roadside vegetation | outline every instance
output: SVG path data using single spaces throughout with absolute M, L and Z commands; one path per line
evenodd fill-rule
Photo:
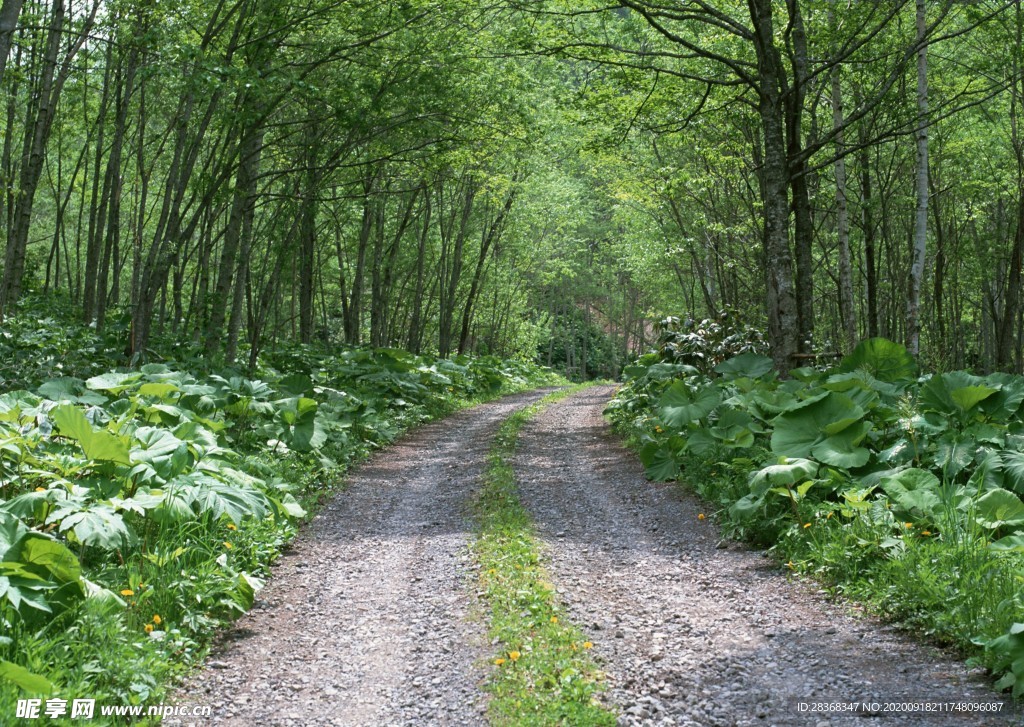
M 994 672 L 997 688 L 1024 695 L 1024 448 L 1024 377 L 1001 373 L 977 376 L 961 370 L 920 376 L 915 360 L 901 345 L 880 338 L 868 339 L 835 365 L 794 369 L 785 380 L 777 376 L 757 334 L 725 320 L 686 325 L 672 319 L 663 325 L 660 348 L 626 369 L 627 382 L 606 410 L 617 428 L 631 439 L 652 479 L 681 481 L 715 504 L 726 533 L 765 546 L 792 571 L 809 575 L 940 642 L 954 645 Z
M 615 725 L 615 716 L 595 699 L 601 687 L 601 674 L 589 653 L 592 644 L 579 629 L 567 620 L 543 563 L 543 547 L 534 534 L 531 518 L 520 501 L 510 459 L 516 449 L 519 432 L 527 421 L 551 404 L 581 390 L 581 385 L 556 392 L 510 416 L 502 425 L 495 440 L 476 507 L 479 532 L 474 551 L 480 573 L 481 590 L 490 609 L 490 635 L 500 647 L 493 660 L 493 671 L 487 687 L 490 692 L 489 715 L 496 725 Z
M 105 337 L 61 318 L 8 317 L 0 343 L 0 627 L 0 714 L 15 715 L 16 700 L 31 695 L 62 699 L 89 698 L 100 704 L 146 704 L 158 701 L 169 679 L 196 664 L 215 629 L 249 609 L 272 563 L 304 517 L 341 484 L 345 469 L 414 425 L 503 393 L 561 380 L 536 366 L 485 357 L 456 356 L 446 361 L 393 349 L 288 347 L 266 356 L 253 372 L 203 367 L 201 358 L 166 359 L 132 370 L 117 368 L 116 332 Z

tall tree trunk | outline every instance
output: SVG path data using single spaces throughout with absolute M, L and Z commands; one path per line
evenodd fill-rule
M 906 311 L 906 345 L 911 354 L 918 355 L 920 347 L 920 303 L 925 263 L 928 207 L 928 96 L 926 22 L 926 0 L 916 0 L 916 17 L 917 37 L 920 44 L 917 59 L 917 107 L 918 115 L 916 135 L 917 155 L 916 178 L 916 205 L 912 255 Z
M 242 232 L 246 217 L 250 212 L 254 201 L 263 145 L 264 128 L 249 127 L 241 130 L 241 137 L 238 142 L 238 166 L 232 198 L 232 204 L 224 234 L 216 281 L 210 298 L 209 315 L 205 330 L 205 348 L 209 355 L 219 348 L 223 340 L 224 326 L 233 305 L 234 280 L 239 268 L 248 262 L 238 253 L 242 243 Z
M 834 171 L 836 186 L 836 217 L 838 254 L 839 304 L 845 352 L 850 353 L 857 344 L 857 331 L 853 281 L 852 260 L 850 246 L 850 231 L 847 196 L 847 182 L 845 156 L 839 155 L 834 166 Z M 840 72 L 841 66 L 837 65 L 832 74 L 831 85 L 833 124 L 837 132 L 835 141 L 837 149 L 842 152 L 844 145 L 844 115 Z M 830 7 L 830 24 L 834 26 L 835 20 L 834 10 Z
M 89 218 L 82 306 L 83 321 L 88 324 L 94 320 L 98 272 L 103 244 L 108 202 L 110 198 L 111 178 L 111 169 L 109 163 L 104 174 L 100 175 L 105 149 L 105 136 L 112 83 L 111 74 L 115 71 L 113 59 L 115 44 L 110 42 L 107 47 L 101 101 L 97 116 L 94 172 L 92 190 L 92 199 L 89 210 Z M 119 86 L 121 71 L 117 69 L 117 80 Z
M 366 254 L 373 229 L 375 200 L 373 196 L 374 179 L 375 175 L 371 170 L 363 181 L 363 205 L 362 218 L 356 253 L 356 260 L 351 272 L 350 291 L 347 302 L 343 297 L 343 308 L 345 340 L 347 344 L 358 345 L 360 341 L 362 320 L 361 311 L 365 273 Z M 342 279 L 342 288 L 346 284 Z
M 431 201 L 431 196 L 428 192 L 424 197 L 424 208 L 417 250 L 416 275 L 416 282 L 413 297 L 411 317 L 408 330 L 407 347 L 414 353 L 420 353 L 422 337 L 422 323 L 425 273 L 426 269 L 426 252 L 430 231 L 432 206 Z
M 56 106 L 63 87 L 71 71 L 71 61 L 81 46 L 94 18 L 98 4 L 94 8 L 83 29 L 81 37 L 73 41 L 58 72 L 58 58 L 62 37 L 65 31 L 66 9 L 63 0 L 54 0 L 51 20 L 47 33 L 41 72 L 37 89 L 38 102 L 31 112 L 25 131 L 25 155 L 19 175 L 18 194 L 14 211 L 13 228 L 8 240 L 0 298 L 0 319 L 6 309 L 17 302 L 21 293 L 28 237 L 34 199 L 43 168 L 45 149 L 50 133 Z
M 873 203 L 870 170 L 870 160 L 868 148 L 864 145 L 866 141 L 863 137 L 859 140 L 862 145 L 858 158 L 860 185 L 860 205 L 863 234 L 865 286 L 867 315 L 867 337 L 879 337 L 878 303 L 877 298 L 877 273 L 875 229 L 872 207 Z
M 1024 142 L 1019 123 L 1020 105 L 1023 97 L 1020 73 L 1020 54 L 1024 45 L 1021 38 L 1024 31 L 1024 14 L 1021 1 L 1015 2 L 1015 31 L 1012 76 L 1013 80 L 1010 90 L 1010 101 L 1011 142 L 1014 150 L 1017 170 L 1017 220 L 1013 244 L 1010 254 L 1006 290 L 997 333 L 996 358 L 995 363 L 997 368 L 1007 371 L 1013 364 L 1015 342 L 1019 347 L 1019 341 L 1014 341 L 1014 331 L 1019 317 L 1020 299 L 1020 290 L 1022 282 L 1022 264 L 1024 260 Z
M 774 26 L 772 16 L 772 0 L 750 0 L 749 5 L 754 26 L 759 82 L 759 108 L 764 152 L 762 174 L 767 315 L 772 358 L 776 369 L 783 375 L 793 366 L 793 356 L 798 350 L 799 328 L 792 274 L 792 257 L 789 246 L 788 225 L 789 212 L 788 193 L 788 168 L 784 130 L 784 112 L 780 89 L 782 68 L 779 55 L 774 42 Z
M 814 319 L 814 270 L 813 249 L 814 223 L 810 200 L 808 172 L 803 153 L 803 116 L 808 80 L 806 40 L 799 0 L 786 0 L 789 19 L 787 48 L 792 70 L 792 87 L 786 88 L 785 75 L 779 73 L 779 82 L 785 100 L 788 173 L 790 181 L 794 219 L 795 265 L 795 291 L 799 334 L 797 342 L 799 351 L 807 353 L 813 349 Z
M 442 245 L 442 262 L 441 287 L 439 297 L 438 348 L 440 357 L 447 357 L 451 352 L 454 314 L 457 303 L 457 294 L 463 266 L 463 251 L 476 192 L 474 180 L 469 176 L 461 180 L 462 202 L 461 207 L 456 207 L 456 201 L 452 200 L 452 206 L 447 225 L 441 222 Z
M 502 233 L 507 217 L 510 212 L 515 199 L 517 191 L 514 186 L 508 193 L 503 205 L 490 225 L 485 228 L 482 238 L 477 263 L 463 312 L 458 347 L 458 353 L 465 353 L 469 342 L 469 336 L 473 310 L 482 282 L 485 265 L 488 254 L 493 244 Z
M 24 0 L 4 0 L 0 8 L 0 82 L 2 82 L 9 53 L 12 44 L 13 36 Z

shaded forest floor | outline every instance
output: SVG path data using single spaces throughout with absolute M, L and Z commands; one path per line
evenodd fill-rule
M 1020 725 L 1021 711 L 989 690 L 983 674 L 968 671 L 955 656 L 914 642 L 892 628 L 827 599 L 758 552 L 724 542 L 700 501 L 674 487 L 647 482 L 635 457 L 622 447 L 600 415 L 611 389 L 588 389 L 547 409 L 524 427 L 514 463 L 523 501 L 533 516 L 555 586 L 571 618 L 585 631 L 606 674 L 607 690 L 601 698 L 620 713 L 619 724 L 690 725 L 864 725 L 865 714 L 812 712 L 814 704 L 878 703 L 871 725 Z M 481 686 L 493 666 L 469 548 L 475 533 L 469 508 L 499 423 L 516 409 L 540 398 L 540 391 L 505 398 L 424 427 L 379 454 L 353 474 L 348 488 L 324 509 L 284 555 L 253 611 L 226 633 L 203 670 L 177 692 L 177 702 L 211 706 L 212 724 L 321 725 L 483 724 L 486 720 L 486 698 Z M 993 711 L 907 713 L 885 708 L 887 703 L 974 704 Z

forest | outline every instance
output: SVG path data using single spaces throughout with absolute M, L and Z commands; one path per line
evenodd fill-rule
M 383 3 L 360 0 L 3 0 L 0 17 L 0 221 L 6 234 L 0 268 L 0 604 L 0 680 L 40 695 L 86 687 L 114 699 L 146 701 L 178 667 L 156 667 L 163 652 L 125 657 L 120 671 L 99 677 L 60 672 L 54 649 L 70 663 L 90 662 L 90 648 L 63 641 L 59 626 L 73 620 L 87 640 L 106 633 L 128 655 L 139 631 L 165 633 L 182 665 L 199 658 L 205 633 L 248 609 L 270 561 L 348 467 L 416 424 L 507 392 L 568 380 L 626 379 L 609 412 L 654 479 L 676 479 L 725 457 L 729 485 L 707 495 L 738 536 L 772 545 L 826 579 L 836 576 L 796 533 L 827 508 L 853 519 L 866 515 L 845 486 L 855 482 L 931 532 L 968 528 L 979 543 L 1002 539 L 998 619 L 938 630 L 953 642 L 995 649 L 988 663 L 1018 695 L 1024 688 L 1024 621 L 1013 585 L 1020 577 L 1021 414 L 1024 343 L 1024 7 L 1019 0 L 619 0 L 403 0 Z M 889 517 L 856 537 L 881 542 L 898 523 Z M 191 605 L 198 588 L 216 605 L 206 612 Z M 939 512 L 953 497 L 960 515 Z M 198 586 L 174 572 L 202 574 Z
M 739 3 L 598 3 L 336 2 L 298 7 L 266 1 L 226 3 L 9 3 L 3 5 L 0 77 L 4 98 L 0 214 L 6 229 L 0 311 L 13 315 L 28 295 L 67 299 L 89 326 L 122 326 L 126 361 L 146 361 L 155 336 L 200 347 L 210 359 L 254 363 L 262 349 L 289 341 L 400 346 L 410 350 L 536 357 L 580 377 L 614 374 L 653 338 L 652 323 L 672 314 L 696 321 L 730 310 L 765 333 L 780 371 L 811 356 L 849 353 L 859 338 L 881 336 L 905 343 L 933 369 L 1021 370 L 1022 263 L 1021 10 L 1017 3 L 756 3 L 752 14 Z

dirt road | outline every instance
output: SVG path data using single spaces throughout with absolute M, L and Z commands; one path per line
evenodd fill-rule
M 874 620 L 854 617 L 758 553 L 734 544 L 723 547 L 711 518 L 699 519 L 705 505 L 674 487 L 647 482 L 636 459 L 611 434 L 600 413 L 612 389 L 589 389 L 549 408 L 523 428 L 515 464 L 524 502 L 536 520 L 554 582 L 574 621 L 587 633 L 607 675 L 606 700 L 620 711 L 622 725 L 684 725 L 692 727 L 887 725 L 1021 725 L 1021 714 L 990 691 L 984 679 L 947 654 L 914 642 Z M 486 704 L 481 687 L 491 663 L 467 549 L 474 532 L 467 513 L 494 434 L 503 417 L 540 397 L 533 393 L 510 397 L 426 426 L 378 455 L 354 474 L 348 487 L 318 515 L 283 557 L 254 609 L 226 635 L 203 671 L 177 693 L 177 702 L 211 705 L 214 725 L 484 725 Z M 953 704 L 975 711 L 895 711 Z M 869 714 L 829 711 L 856 704 L 866 706 Z

